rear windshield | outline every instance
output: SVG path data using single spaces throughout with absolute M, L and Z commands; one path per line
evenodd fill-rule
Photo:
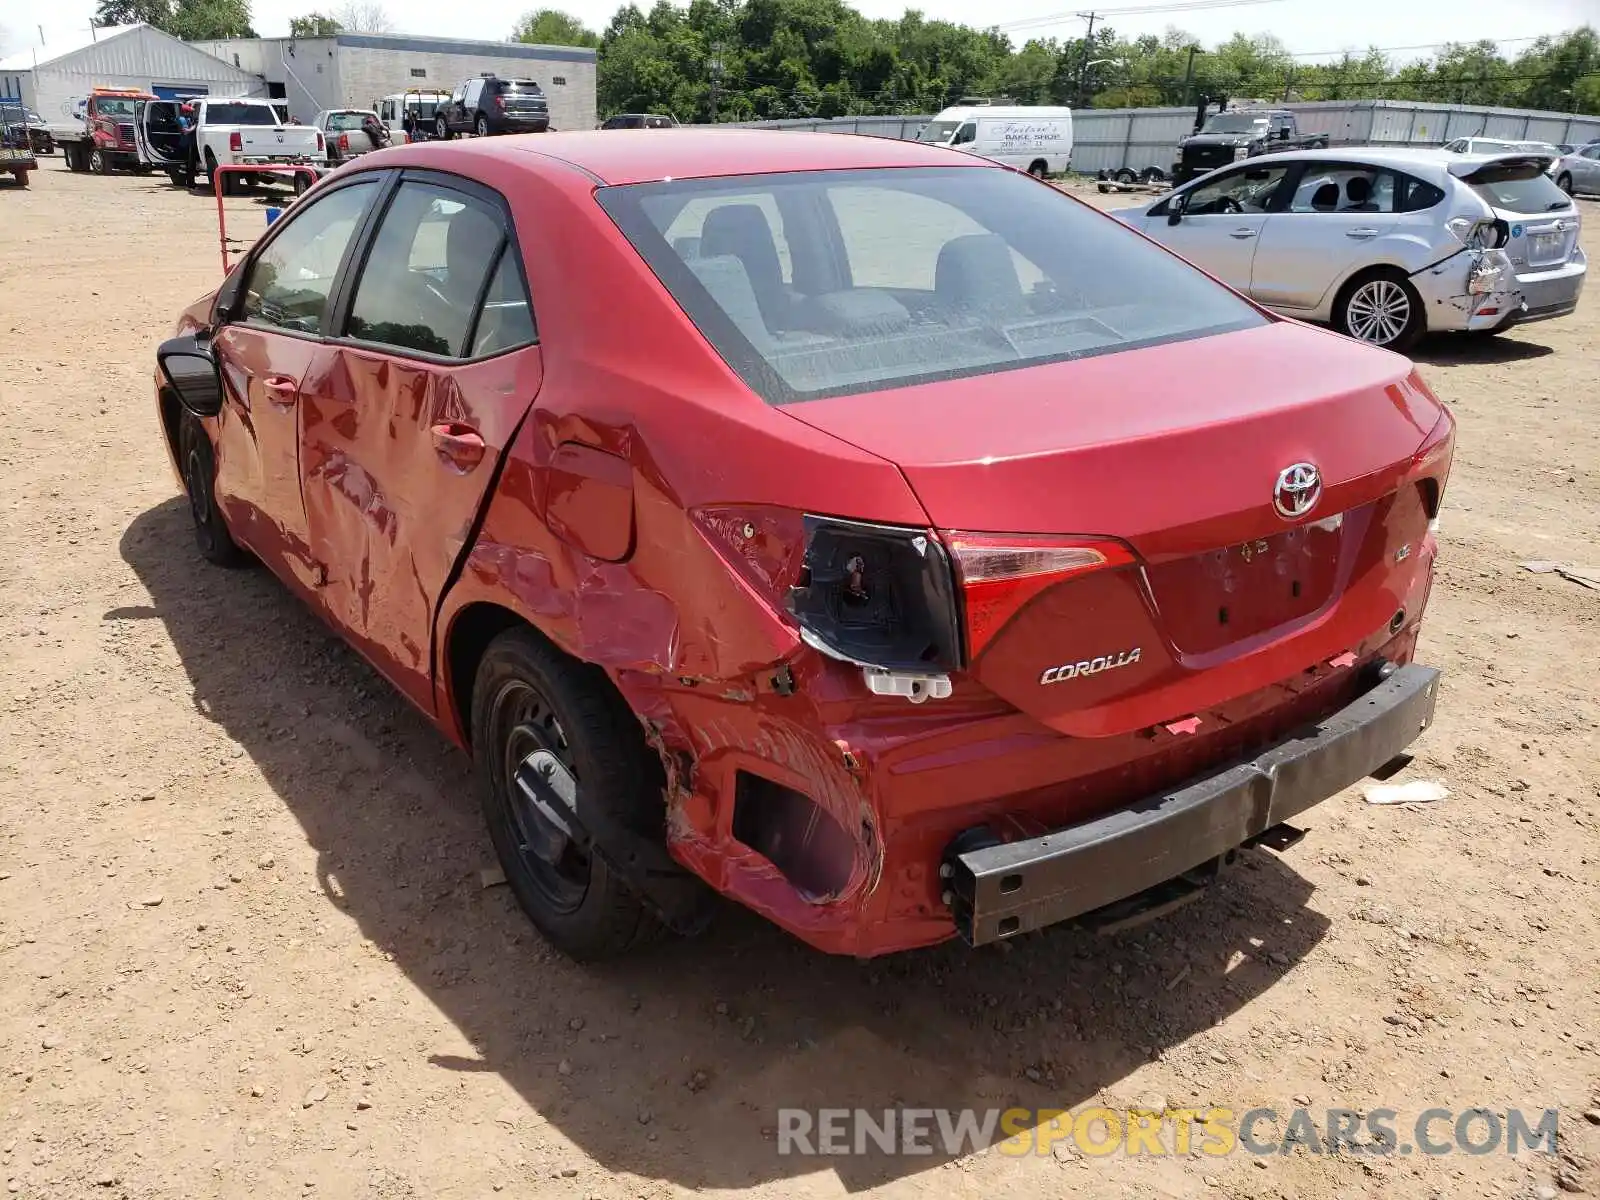
M 506 80 L 501 82 L 502 89 L 508 93 L 525 93 L 542 94 L 542 89 L 537 82 L 530 80 Z
M 1527 215 L 1564 210 L 1572 206 L 1571 200 L 1547 174 L 1538 173 L 1526 178 L 1511 178 L 1489 182 L 1476 182 L 1472 185 L 1475 191 L 1493 207 L 1514 213 Z
M 280 123 L 277 114 L 270 105 L 257 105 L 230 103 L 211 103 L 206 106 L 205 119 L 208 124 L 260 126 L 272 126 Z
M 1261 325 L 1266 319 L 1238 297 L 1110 218 L 1016 172 L 984 167 L 816 172 L 671 181 L 599 189 L 600 202 L 707 339 L 753 390 L 772 403 L 870 391 L 1120 351 Z
M 359 112 L 338 112 L 330 114 L 327 123 L 328 129 L 332 131 L 359 131 L 362 127 L 363 119 L 374 114 Z

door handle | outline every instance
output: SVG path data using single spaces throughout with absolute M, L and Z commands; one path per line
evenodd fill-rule
M 449 421 L 432 424 L 431 433 L 436 452 L 444 460 L 463 472 L 470 471 L 480 463 L 486 453 L 486 444 L 477 431 L 462 423 Z
M 1257 233 L 1256 229 L 1248 228 L 1240 228 L 1231 232 L 1229 236 L 1235 239 L 1243 240 L 1255 237 Z
M 281 407 L 289 407 L 295 403 L 298 390 L 298 383 L 293 377 L 273 374 L 263 377 L 262 385 L 272 403 Z
M 1365 240 L 1377 236 L 1379 232 L 1377 229 L 1369 228 L 1357 228 L 1348 230 L 1344 233 L 1346 237 L 1359 240 Z

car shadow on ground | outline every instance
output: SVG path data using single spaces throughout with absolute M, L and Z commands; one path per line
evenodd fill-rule
M 1519 362 L 1548 356 L 1555 352 L 1549 346 L 1509 337 L 1454 334 L 1435 334 L 1420 341 L 1408 354 L 1415 361 L 1435 366 L 1456 365 L 1477 365 Z
M 851 1192 L 930 1169 L 950 1156 L 872 1154 L 820 1161 L 777 1152 L 778 1108 L 1071 1108 L 1100 1094 L 1125 1104 L 1143 1102 L 1126 1077 L 1155 1058 L 1200 1059 L 1227 1051 L 1184 1044 L 1274 985 L 1323 938 L 1328 922 L 1305 907 L 1312 885 L 1268 851 L 1248 852 L 1210 895 L 1157 923 L 1105 937 L 1061 928 L 986 952 L 953 945 L 866 962 L 821 956 L 743 911 L 725 910 L 709 934 L 602 967 L 577 967 L 549 950 L 516 909 L 506 887 L 483 887 L 479 870 L 493 862 L 466 760 L 263 569 L 216 570 L 197 558 L 185 503 L 177 497 L 134 518 L 120 546 L 152 601 L 106 614 L 106 619 L 160 619 L 182 661 L 196 708 L 246 751 L 316 850 L 324 893 L 464 1035 L 476 1054 L 440 1054 L 394 1045 L 392 1057 L 418 1054 L 417 1068 L 498 1072 L 543 1120 L 607 1169 L 669 1180 L 689 1188 L 735 1188 L 832 1169 Z M 1173 1106 L 1203 1098 L 1170 1094 Z

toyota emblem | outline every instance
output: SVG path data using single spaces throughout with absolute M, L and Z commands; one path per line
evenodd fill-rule
M 1300 462 L 1285 468 L 1278 474 L 1273 494 L 1273 501 L 1276 512 L 1286 520 L 1296 520 L 1310 513 L 1321 499 L 1322 483 L 1317 466 L 1307 462 Z

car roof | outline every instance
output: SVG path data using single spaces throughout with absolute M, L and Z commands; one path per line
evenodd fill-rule
M 1476 157 L 1487 159 L 1506 156 L 1504 154 L 1477 156 L 1463 155 L 1432 147 L 1397 147 L 1349 146 L 1323 149 L 1292 150 L 1258 156 L 1250 161 L 1256 163 L 1267 161 L 1346 162 L 1405 170 L 1436 183 L 1449 173 L 1450 164 Z
M 735 128 L 680 127 L 669 140 L 643 130 L 583 131 L 520 135 L 483 140 L 481 151 L 498 157 L 519 154 L 536 155 L 560 161 L 585 172 L 605 184 L 618 185 L 677 178 L 700 178 L 803 171 L 909 167 L 996 168 L 987 160 L 924 143 L 859 135 L 814 133 Z M 439 149 L 471 146 L 467 143 L 447 143 Z

